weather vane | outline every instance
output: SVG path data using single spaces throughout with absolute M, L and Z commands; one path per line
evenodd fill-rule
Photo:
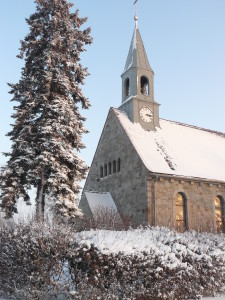
M 138 23 L 137 10 L 137 4 L 136 4 L 138 0 L 136 0 L 134 1 L 135 9 L 135 15 L 134 19 L 136 23 L 136 28 L 138 28 Z

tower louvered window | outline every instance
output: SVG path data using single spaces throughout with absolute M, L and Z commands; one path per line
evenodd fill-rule
M 141 78 L 141 93 L 146 96 L 150 95 L 149 94 L 149 81 L 147 77 L 143 76 Z
M 126 78 L 124 85 L 125 91 L 125 97 L 128 97 L 130 94 L 130 82 L 129 78 Z

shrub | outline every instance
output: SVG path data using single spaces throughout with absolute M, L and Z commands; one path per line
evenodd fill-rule
M 70 226 L 62 224 L 38 223 L 34 221 L 27 224 L 19 224 L 12 228 L 7 228 L 4 224 L 1 228 L 0 237 L 1 250 L 0 255 L 0 288 L 6 295 L 16 294 L 18 298 L 22 291 L 22 298 L 26 296 L 29 299 L 36 299 L 34 298 L 44 299 L 44 295 L 49 294 L 58 294 L 69 290 L 71 281 L 68 271 L 67 262 L 68 257 L 72 256 L 77 247 L 73 232 Z
M 225 283 L 225 262 L 224 235 L 200 234 L 193 232 L 188 232 L 184 234 L 179 234 L 167 228 L 152 228 L 123 231 L 95 230 L 75 233 L 73 225 L 55 222 L 38 223 L 34 221 L 26 224 L 21 223 L 12 227 L 0 226 L 0 291 L 3 291 L 4 295 L 13 296 L 17 299 L 52 299 L 60 294 L 65 296 L 65 299 L 87 299 L 91 300 L 112 299 L 159 300 L 200 299 L 202 295 L 211 295 L 220 292 Z M 151 240 L 148 249 L 143 250 L 136 244 L 143 241 Z M 132 250 L 129 254 L 119 250 L 131 246 Z

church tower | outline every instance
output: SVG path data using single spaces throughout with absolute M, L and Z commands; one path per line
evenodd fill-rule
M 141 36 L 138 27 L 138 18 L 139 17 L 135 16 L 135 27 L 129 51 L 124 70 L 121 76 L 122 78 L 122 103 L 119 109 L 126 112 L 130 120 L 134 123 L 139 123 L 146 130 L 155 130 L 159 125 L 159 104 L 154 101 L 154 73 L 150 66 L 145 50 Z

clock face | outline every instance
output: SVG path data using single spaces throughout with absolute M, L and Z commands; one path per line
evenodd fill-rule
M 153 117 L 153 114 L 151 109 L 146 107 L 143 107 L 140 111 L 140 116 L 143 121 L 148 123 L 149 121 L 150 123 Z

